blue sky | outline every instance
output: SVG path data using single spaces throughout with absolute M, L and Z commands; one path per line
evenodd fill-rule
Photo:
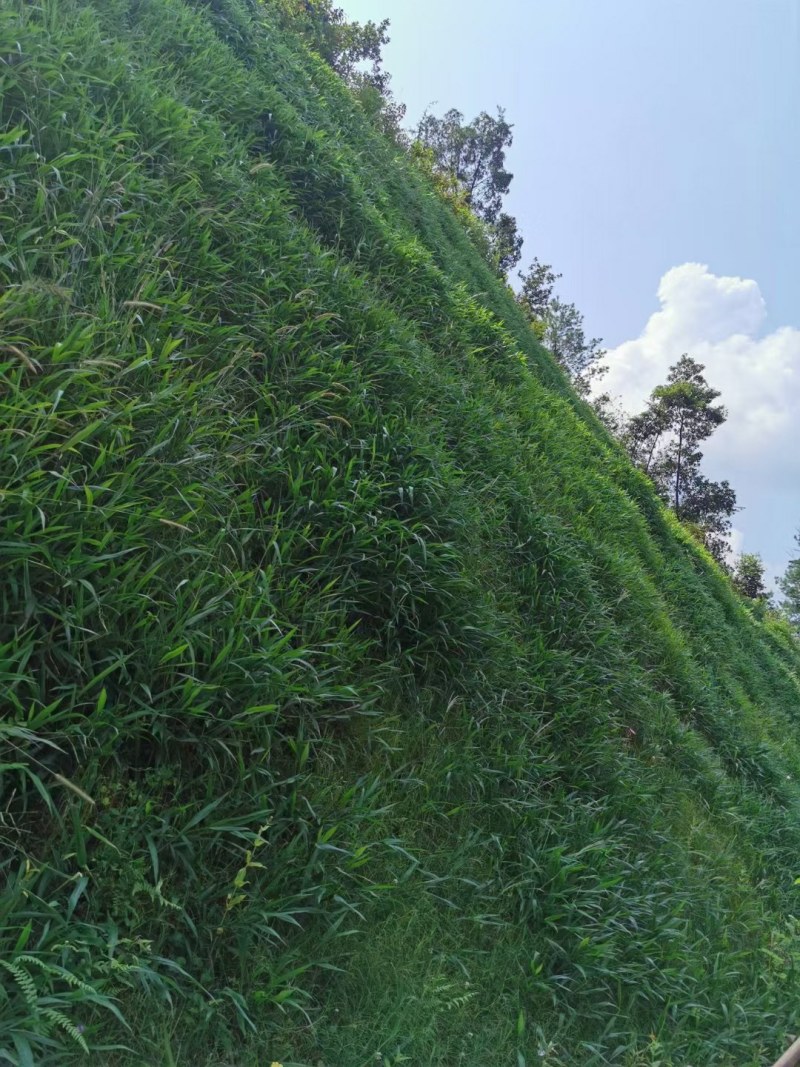
M 384 53 L 397 98 L 407 103 L 411 120 L 428 107 L 439 113 L 453 105 L 470 116 L 501 104 L 514 124 L 514 143 L 507 160 L 515 177 L 507 203 L 526 239 L 523 264 L 536 255 L 563 273 L 558 291 L 584 313 L 588 330 L 611 348 L 609 381 L 630 406 L 637 408 L 685 346 L 708 367 L 708 376 L 730 408 L 730 421 L 708 449 L 709 474 L 730 479 L 745 509 L 736 516 L 737 544 L 762 553 L 772 572 L 783 570 L 800 517 L 800 1 L 792 0 L 474 0 L 338 0 L 356 20 L 390 18 L 392 41 Z

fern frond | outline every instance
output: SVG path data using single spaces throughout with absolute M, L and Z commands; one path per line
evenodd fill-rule
M 81 1048 L 84 1052 L 89 1053 L 89 1048 L 80 1030 L 70 1021 L 68 1017 L 58 1010 L 51 1008 L 47 1008 L 42 1010 L 41 1014 L 52 1023 L 58 1026 L 68 1034 Z
M 66 982 L 70 987 L 92 995 L 96 994 L 97 990 L 92 986 L 67 969 L 57 964 L 49 963 L 35 956 L 25 954 L 17 957 L 17 961 L 32 964 L 51 977 L 58 978 Z
M 32 977 L 28 971 L 18 965 L 17 961 L 5 961 L 0 959 L 0 964 L 7 972 L 11 974 L 32 1013 L 38 1014 L 38 1003 L 39 993 Z

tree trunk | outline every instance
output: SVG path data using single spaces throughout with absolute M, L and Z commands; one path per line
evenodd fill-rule
M 681 414 L 679 429 L 678 449 L 675 488 L 675 511 L 678 518 L 680 518 L 680 485 L 681 479 L 682 457 L 684 422 L 684 415 Z
M 662 434 L 659 432 L 653 436 L 653 442 L 650 450 L 645 468 L 645 473 L 649 474 L 650 469 L 656 447 L 661 438 Z

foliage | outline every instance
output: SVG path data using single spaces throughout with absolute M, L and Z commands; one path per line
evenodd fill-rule
M 765 570 L 763 561 L 759 555 L 754 553 L 741 553 L 736 559 L 732 574 L 733 585 L 742 596 L 750 600 L 767 604 L 771 599 L 771 595 L 764 582 Z
M 779 587 L 784 597 L 784 608 L 791 624 L 800 632 L 800 558 L 790 561 L 784 574 L 779 581 Z M 800 530 L 795 536 L 795 541 L 800 549 Z
M 5 705 L 0 731 L 0 959 L 0 1049 L 11 1064 L 87 1062 L 107 1064 L 420 1063 L 754 1064 L 775 1059 L 798 1024 L 797 894 L 798 646 L 773 620 L 755 618 L 573 391 L 427 175 L 376 130 L 353 93 L 268 2 L 200 0 L 9 0 L 0 14 L 0 489 L 0 666 Z
M 434 154 L 437 169 L 453 176 L 464 193 L 466 203 L 479 218 L 488 223 L 495 223 L 500 212 L 503 198 L 508 192 L 513 175 L 505 169 L 505 151 L 513 143 L 512 126 L 507 122 L 503 109 L 498 107 L 496 117 L 482 111 L 472 122 L 465 123 L 463 114 L 456 109 L 450 109 L 440 118 L 428 113 L 421 118 L 416 131 L 416 139 Z
M 513 175 L 505 169 L 505 150 L 513 144 L 512 127 L 507 121 L 503 109 L 498 107 L 496 118 L 483 111 L 471 122 L 465 123 L 463 114 L 456 109 L 449 110 L 440 118 L 426 112 L 418 124 L 415 134 L 415 143 L 431 162 L 432 167 L 446 185 L 455 189 L 460 200 L 484 226 L 488 241 L 487 258 L 501 277 L 505 277 L 519 262 L 523 240 L 514 217 L 501 210 L 503 199 L 508 192 Z
M 655 389 L 646 410 L 630 420 L 626 430 L 626 443 L 633 460 L 651 477 L 665 501 L 672 506 L 679 519 L 699 526 L 709 550 L 718 561 L 723 561 L 729 549 L 727 538 L 731 529 L 730 517 L 736 510 L 736 495 L 727 481 L 712 482 L 702 474 L 700 467 L 703 457 L 699 447 L 726 419 L 725 407 L 713 403 L 721 394 L 708 385 L 703 375 L 704 367 L 685 354 L 670 370 L 666 384 Z
M 579 394 L 586 395 L 589 391 L 592 380 L 605 370 L 597 364 L 604 354 L 600 338 L 586 339 L 583 323 L 583 316 L 573 304 L 568 304 L 554 297 L 548 305 L 543 318 L 544 328 L 542 342 L 561 366 L 566 370 Z
M 489 229 L 490 257 L 500 277 L 506 277 L 519 261 L 523 239 L 518 231 L 516 221 L 514 217 L 502 211 Z
M 594 384 L 607 370 L 599 362 L 605 354 L 600 338 L 586 339 L 583 316 L 574 304 L 568 304 L 553 294 L 555 283 L 562 275 L 554 273 L 551 266 L 535 258 L 526 273 L 519 272 L 522 285 L 517 295 L 517 302 L 530 322 L 535 334 L 567 374 L 579 395 L 587 398 Z M 597 412 L 610 427 L 610 420 L 604 418 L 606 410 L 610 411 L 610 398 L 605 396 L 594 402 Z
M 390 87 L 390 76 L 383 67 L 382 49 L 391 41 L 388 33 L 390 22 L 386 18 L 377 23 L 371 20 L 363 24 L 348 20 L 343 9 L 333 6 L 331 0 L 275 0 L 278 10 L 284 17 L 284 24 L 302 35 L 313 50 L 350 86 L 367 111 L 387 133 L 399 140 L 403 139 L 401 124 L 406 112 L 405 105 L 395 100 Z
M 25 1066 L 52 1058 L 64 1062 L 89 1050 L 100 1017 L 122 1020 L 119 1009 L 105 990 L 110 986 L 130 990 L 147 983 L 155 993 L 167 993 L 169 981 L 159 973 L 161 960 L 153 957 L 147 944 L 122 937 L 112 923 L 102 928 L 83 922 L 80 915 L 90 879 L 80 872 L 69 878 L 32 867 L 30 862 L 15 866 L 11 855 L 2 865 L 4 887 L 0 910 L 0 1056 L 3 1062 Z M 48 894 L 48 900 L 34 892 L 33 886 Z
M 544 323 L 553 295 L 555 283 L 563 275 L 555 273 L 550 265 L 542 263 L 535 257 L 530 266 L 526 272 L 517 272 L 522 284 L 517 297 L 518 302 L 526 316 L 535 328 L 540 341 L 544 334 Z
M 330 0 L 279 0 L 279 8 L 289 17 L 292 28 L 311 42 L 314 49 L 328 65 L 347 81 L 359 72 L 363 63 L 370 64 L 368 76 L 375 87 L 381 91 L 386 87 L 388 74 L 382 69 L 382 49 L 388 42 L 389 19 L 384 19 L 379 23 L 370 21 L 363 25 L 347 20 L 344 10 L 333 6 Z

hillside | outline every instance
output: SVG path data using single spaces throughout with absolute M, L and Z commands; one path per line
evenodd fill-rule
M 254 0 L 5 0 L 0 9 L 0 640 L 3 713 L 0 725 L 0 1059 L 13 1064 L 294 1065 L 424 1067 L 771 1064 L 800 1027 L 796 878 L 800 873 L 800 653 L 787 632 L 754 616 L 571 389 L 450 209 L 397 149 L 377 132 L 338 78 Z

